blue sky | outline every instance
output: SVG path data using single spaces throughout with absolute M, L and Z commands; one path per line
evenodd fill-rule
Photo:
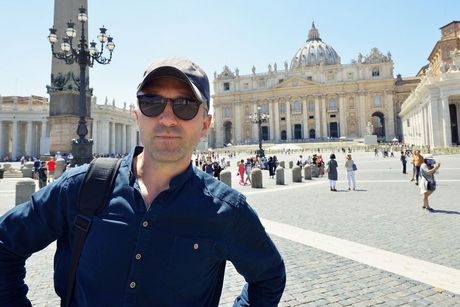
M 200 0 L 190 1 L 170 0 L 166 1 L 142 0 L 125 1 L 117 0 L 89 0 L 89 38 L 95 39 L 101 25 L 105 25 L 116 44 L 113 61 L 108 65 L 97 65 L 90 69 L 90 85 L 101 104 L 107 96 L 110 101 L 114 98 L 120 107 L 124 102 L 135 103 L 135 90 L 145 68 L 153 59 L 172 55 L 189 57 L 203 67 L 212 81 L 214 71 L 221 72 L 224 65 L 228 65 L 231 69 L 238 67 L 241 74 L 249 74 L 253 65 L 261 72 L 267 71 L 267 66 L 276 62 L 280 68 L 286 60 L 289 64 L 294 53 L 304 44 L 313 19 L 324 42 L 332 46 L 340 56 L 343 64 L 347 64 L 360 53 L 366 56 L 374 46 L 384 53 L 391 52 L 395 65 L 394 73 L 413 77 L 423 65 L 427 64 L 427 58 L 440 35 L 440 27 L 454 20 L 460 20 L 460 1 L 396 0 L 379 1 L 341 0 L 315 1 L 286 0 L 280 1 L 245 0 L 223 1 Z M 51 70 L 51 53 L 47 39 L 48 29 L 53 23 L 54 0 L 31 1 L 4 1 L 0 2 L 1 19 L 0 34 L 2 41 L 0 51 L 1 66 L 0 81 L 0 95 L 40 95 L 45 96 Z

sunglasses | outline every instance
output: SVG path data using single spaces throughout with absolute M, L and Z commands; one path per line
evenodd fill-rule
M 174 99 L 166 98 L 161 96 L 155 95 L 137 95 L 140 112 L 148 117 L 155 117 L 161 114 L 164 110 L 168 102 L 171 101 L 173 113 L 179 118 L 183 120 L 190 120 L 194 118 L 197 114 L 201 104 L 202 103 L 189 98 L 179 97 Z

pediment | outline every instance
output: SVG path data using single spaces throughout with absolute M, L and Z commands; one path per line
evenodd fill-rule
M 292 77 L 274 86 L 274 88 L 278 89 L 287 88 L 299 87 L 310 86 L 315 86 L 319 84 L 314 82 L 313 81 L 298 77 Z

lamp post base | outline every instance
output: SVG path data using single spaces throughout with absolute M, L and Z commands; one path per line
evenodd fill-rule
M 92 151 L 93 140 L 81 139 L 75 140 L 75 139 L 71 141 L 72 148 L 72 152 L 73 158 L 71 162 L 71 166 L 82 165 L 91 162 L 93 158 Z
M 265 150 L 261 148 L 257 150 L 256 153 L 259 157 L 264 157 L 265 156 L 264 151 Z

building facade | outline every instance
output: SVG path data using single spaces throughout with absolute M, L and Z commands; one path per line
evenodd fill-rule
M 246 144 L 258 142 L 259 137 L 258 126 L 252 123 L 249 116 L 259 111 L 269 115 L 269 120 L 263 123 L 261 129 L 262 140 L 275 143 L 288 142 L 316 141 L 343 137 L 350 138 L 360 138 L 367 134 L 376 134 L 380 140 L 389 140 L 402 134 L 398 113 L 402 103 L 419 81 L 415 77 L 403 80 L 399 75 L 399 81 L 393 77 L 393 62 L 390 52 L 383 54 L 374 47 L 367 56 L 361 54 L 349 64 L 342 64 L 340 56 L 331 46 L 322 41 L 318 30 L 313 23 L 305 43 L 295 53 L 290 63 L 285 62 L 281 69 L 276 63 L 268 65 L 267 72 L 258 73 L 254 66 L 250 75 L 240 75 L 238 69 L 232 70 L 225 65 L 221 73 L 215 73 L 213 84 L 214 131 L 212 131 L 211 146 L 220 147 L 226 144 Z
M 6 157 L 13 160 L 23 156 L 39 156 L 50 152 L 49 102 L 45 97 L 33 96 L 26 97 L 12 96 L 0 97 L 0 161 Z M 134 105 L 127 107 L 125 103 L 123 108 L 116 107 L 114 101 L 110 104 L 106 100 L 104 105 L 97 104 L 94 96 L 91 103 L 92 117 L 89 123 L 89 138 L 94 139 L 93 153 L 104 154 L 123 154 L 128 152 L 132 147 L 139 143 L 139 135 L 137 125 L 133 117 Z M 61 142 L 70 144 L 71 140 L 64 136 L 72 134 L 68 131 L 62 135 L 57 135 Z M 77 124 L 68 128 L 75 132 Z
M 403 125 L 404 139 L 406 143 L 422 146 L 428 145 L 432 147 L 448 147 L 454 145 L 460 145 L 459 137 L 460 133 L 459 125 L 460 111 L 460 21 L 454 21 L 440 28 L 441 38 L 434 47 L 428 58 L 429 64 L 420 71 L 421 82 L 404 103 L 401 109 L 400 115 Z

